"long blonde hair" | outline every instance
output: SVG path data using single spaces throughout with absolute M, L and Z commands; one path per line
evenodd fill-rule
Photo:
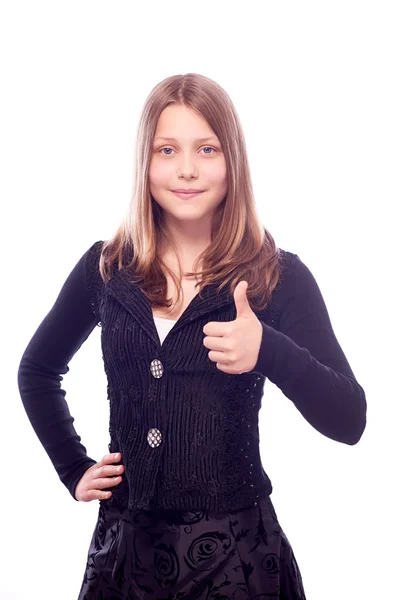
M 200 298 L 203 287 L 209 284 L 220 283 L 219 290 L 229 282 L 231 295 L 239 281 L 245 279 L 248 283 L 247 295 L 252 308 L 261 310 L 270 303 L 272 293 L 279 280 L 279 251 L 272 236 L 261 223 L 256 210 L 243 131 L 236 111 L 227 93 L 213 80 L 195 73 L 168 77 L 159 83 L 150 93 L 144 105 L 137 130 L 133 192 L 128 211 L 113 237 L 103 244 L 99 267 L 103 281 L 107 282 L 112 275 L 112 266 L 117 260 L 118 268 L 130 269 L 152 306 L 170 307 L 173 300 L 167 298 L 167 283 L 165 272 L 169 273 L 176 285 L 179 298 L 182 291 L 180 279 L 165 265 L 160 255 L 161 241 L 176 251 L 175 243 L 165 227 L 162 210 L 151 196 L 148 176 L 154 138 L 158 120 L 163 110 L 171 104 L 185 105 L 204 117 L 219 139 L 225 156 L 228 188 L 226 196 L 215 212 L 211 234 L 211 243 L 196 259 L 193 273 L 185 273 L 186 277 L 195 275 L 198 264 L 202 263 L 201 280 L 197 282 Z

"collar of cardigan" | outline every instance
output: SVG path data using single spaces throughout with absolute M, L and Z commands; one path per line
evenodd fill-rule
M 121 269 L 115 271 L 112 277 L 105 285 L 105 293 L 109 294 L 115 298 L 132 316 L 155 342 L 159 343 L 153 317 L 152 309 L 149 301 L 144 294 L 138 284 L 133 281 L 131 272 L 126 269 Z M 225 285 L 218 293 L 219 284 L 212 284 L 204 287 L 201 299 L 197 293 L 175 324 L 174 330 L 180 328 L 194 319 L 229 304 L 234 304 L 234 299 L 229 290 L 229 284 Z

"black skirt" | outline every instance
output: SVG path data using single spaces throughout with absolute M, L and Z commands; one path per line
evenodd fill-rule
M 107 500 L 100 500 L 99 513 L 89 550 L 85 573 L 78 600 L 240 600 L 276 598 L 287 600 L 306 600 L 302 579 L 292 548 L 279 523 L 270 496 L 259 499 L 258 505 L 232 512 L 157 510 L 122 509 L 110 505 Z

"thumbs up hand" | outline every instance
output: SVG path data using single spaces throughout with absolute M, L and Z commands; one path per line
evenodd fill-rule
M 257 362 L 262 338 L 262 326 L 249 304 L 246 292 L 249 284 L 245 281 L 240 281 L 234 290 L 234 299 L 237 313 L 235 321 L 221 322 L 209 322 L 203 327 L 203 332 L 206 336 L 203 340 L 204 346 L 210 350 L 208 354 L 210 360 L 215 362 L 218 369 L 226 373 L 239 374 L 253 370 Z

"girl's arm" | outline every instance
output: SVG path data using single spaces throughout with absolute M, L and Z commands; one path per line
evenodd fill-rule
M 283 275 L 284 279 L 278 302 L 279 325 L 277 330 L 262 322 L 263 331 L 261 345 L 257 363 L 254 369 L 262 374 L 279 387 L 312 426 L 327 437 L 351 445 L 356 444 L 362 436 L 366 423 L 366 400 L 364 391 L 357 381 L 333 331 L 328 312 L 318 285 L 311 272 L 297 255 L 292 255 L 292 259 Z
M 25 350 L 19 365 L 18 374 L 18 385 L 22 401 L 29 419 L 39 439 L 51 460 L 61 480 L 68 489 L 73 497 L 76 485 L 85 471 L 97 462 L 88 456 L 73 425 L 74 419 L 71 415 L 65 397 L 66 392 L 61 387 L 62 375 L 69 371 L 68 363 L 91 333 L 98 322 L 92 310 L 87 290 L 86 277 L 87 261 L 94 255 L 90 254 L 91 247 L 79 260 L 66 280 L 53 306 L 36 331 Z

